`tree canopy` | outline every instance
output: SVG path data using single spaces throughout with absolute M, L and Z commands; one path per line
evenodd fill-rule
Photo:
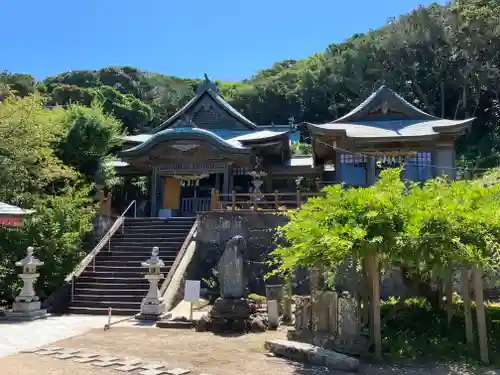
M 342 43 L 329 45 L 325 51 L 305 59 L 276 62 L 272 67 L 259 71 L 249 79 L 239 82 L 218 82 L 221 93 L 235 108 L 258 124 L 286 124 L 291 116 L 297 121 L 320 122 L 330 121 L 346 113 L 363 100 L 381 83 L 385 83 L 421 109 L 435 115 L 451 119 L 477 116 L 472 132 L 460 141 L 458 153 L 467 165 L 474 167 L 490 167 L 498 164 L 500 158 L 498 130 L 500 111 L 499 93 L 500 89 L 500 5 L 495 0 L 454 0 L 447 6 L 434 5 L 422 7 L 392 20 L 379 29 L 355 35 Z M 9 85 L 22 96 L 37 90 L 48 96 L 50 105 L 75 103 L 90 106 L 93 100 L 100 100 L 105 111 L 121 120 L 126 130 L 131 133 L 148 130 L 165 120 L 188 101 L 194 94 L 200 80 L 180 78 L 142 71 L 133 67 L 124 66 L 68 72 L 36 82 L 29 75 L 3 73 L 0 77 L 0 84 Z

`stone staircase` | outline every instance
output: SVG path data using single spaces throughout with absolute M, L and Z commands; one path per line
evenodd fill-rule
M 160 250 L 159 256 L 166 265 L 161 272 L 167 275 L 182 245 L 194 223 L 196 218 L 180 217 L 178 218 L 126 218 L 123 233 L 120 228 L 111 239 L 110 252 L 107 245 L 100 251 L 95 260 L 95 273 L 91 262 L 77 280 L 73 299 L 70 304 L 69 312 L 79 314 L 107 314 L 110 306 L 114 315 L 133 315 L 139 312 L 142 299 L 146 296 L 150 284 L 143 278 L 147 270 L 140 265 L 151 256 L 152 248 L 157 245 Z

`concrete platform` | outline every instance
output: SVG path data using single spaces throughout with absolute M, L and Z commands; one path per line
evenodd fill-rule
M 48 345 L 57 341 L 79 335 L 96 328 L 103 328 L 109 318 L 105 316 L 68 315 L 58 316 L 50 315 L 44 319 L 24 322 L 16 321 L 10 321 L 4 318 L 0 320 L 0 357 L 11 355 L 21 351 L 33 349 L 42 346 Z

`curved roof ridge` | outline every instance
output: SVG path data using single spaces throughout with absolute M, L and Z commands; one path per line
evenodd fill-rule
M 339 123 L 355 121 L 361 121 L 368 116 L 369 113 L 385 102 L 387 103 L 388 109 L 395 108 L 396 110 L 405 114 L 411 119 L 420 120 L 435 120 L 440 118 L 426 113 L 407 101 L 401 96 L 385 85 L 382 85 L 365 100 L 361 104 L 345 115 L 331 122 L 332 123 Z
M 202 90 L 198 93 L 191 99 L 179 110 L 169 118 L 161 124 L 154 129 L 153 128 L 153 133 L 157 133 L 166 129 L 170 127 L 175 121 L 181 117 L 202 98 L 205 94 L 210 95 L 213 100 L 218 104 L 231 116 L 240 122 L 246 127 L 250 129 L 257 129 L 258 127 L 256 124 L 244 116 L 226 101 L 219 95 L 211 89 L 210 85 L 205 85 Z
M 129 149 L 120 152 L 121 156 L 135 155 L 144 151 L 148 151 L 156 145 L 173 136 L 180 135 L 185 136 L 189 134 L 199 137 L 208 137 L 224 148 L 228 149 L 234 152 L 245 153 L 250 151 L 239 142 L 231 140 L 231 143 L 209 130 L 195 127 L 191 127 L 189 128 L 171 128 L 165 129 L 156 133 L 150 138 L 138 145 Z

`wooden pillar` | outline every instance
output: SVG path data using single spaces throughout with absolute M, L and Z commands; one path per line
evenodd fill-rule
M 448 271 L 451 273 L 446 277 L 445 292 L 446 298 L 446 302 L 447 320 L 448 326 L 450 326 L 453 315 L 453 286 L 452 281 L 453 283 L 453 278 L 452 271 Z
M 476 305 L 477 327 L 478 336 L 479 340 L 480 358 L 483 365 L 489 365 L 489 357 L 488 350 L 487 333 L 485 312 L 483 292 L 483 283 L 482 279 L 483 273 L 481 268 L 476 266 L 473 270 L 473 284 L 474 288 Z
M 379 262 L 378 253 L 373 252 L 368 255 L 367 261 L 367 265 L 369 269 L 369 273 L 371 278 L 371 290 L 372 294 L 371 299 L 372 317 L 371 321 L 372 325 L 372 335 L 375 348 L 375 355 L 378 360 L 382 360 L 381 333 L 381 326 L 380 303 L 380 285 L 379 266 Z
M 435 165 L 434 170 L 434 177 L 447 176 L 453 180 L 456 178 L 456 172 L 455 167 L 456 165 L 454 145 L 438 145 L 436 149 L 432 152 L 432 164 Z
M 226 164 L 224 171 L 223 188 L 222 194 L 230 194 L 229 185 L 229 176 L 231 172 L 231 168 L 229 168 L 229 164 Z
M 367 156 L 366 163 L 366 185 L 368 186 L 372 186 L 376 181 L 376 161 L 374 156 Z
M 342 181 L 342 167 L 341 158 L 342 154 L 341 152 L 337 150 L 335 154 L 335 180 L 337 183 L 341 183 Z
M 472 347 L 474 344 L 474 337 L 472 320 L 471 303 L 470 294 L 469 275 L 469 270 L 465 268 L 461 270 L 461 279 L 462 295 L 464 311 L 464 318 L 465 322 L 466 336 L 467 344 Z
M 286 278 L 285 283 L 285 288 L 283 308 L 283 321 L 287 323 L 291 323 L 293 319 L 292 318 L 292 299 L 293 293 L 291 276 L 289 274 Z
M 214 189 L 218 190 L 220 189 L 220 173 L 215 173 L 215 186 L 212 188 L 216 188 Z
M 105 216 L 106 206 L 106 198 L 104 190 L 100 190 L 99 193 L 99 211 L 100 215 Z
M 156 217 L 157 215 L 157 189 L 158 185 L 157 182 L 158 178 L 156 168 L 153 168 L 151 173 L 150 182 L 151 187 L 150 194 L 150 216 L 152 217 Z

